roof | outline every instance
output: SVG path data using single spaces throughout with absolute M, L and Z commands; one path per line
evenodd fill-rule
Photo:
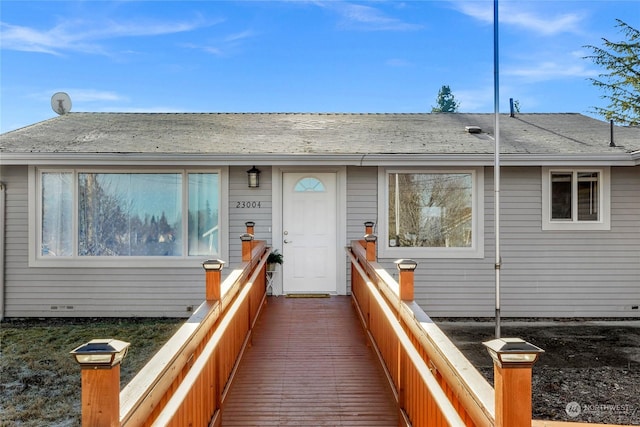
M 393 155 L 491 155 L 494 151 L 494 114 L 438 113 L 408 114 L 274 113 L 70 113 L 0 135 L 0 154 L 6 159 L 28 159 L 42 154 L 77 155 L 117 155 L 128 154 L 176 156 L 180 155 L 241 156 L 251 155 L 255 159 L 286 155 L 329 156 L 352 155 L 360 156 Z M 610 147 L 610 127 L 608 123 L 574 113 L 554 113 L 550 114 L 519 114 L 515 117 L 500 115 L 500 153 L 527 156 L 610 156 L 622 159 L 640 151 L 640 128 L 615 127 L 615 147 Z M 466 132 L 468 126 L 478 126 L 482 131 L 477 134 Z

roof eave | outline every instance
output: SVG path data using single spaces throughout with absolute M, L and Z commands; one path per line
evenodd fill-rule
M 494 166 L 494 155 L 486 153 L 463 154 L 392 153 L 378 154 L 357 153 L 347 154 L 307 153 L 303 154 L 206 154 L 196 153 L 190 154 L 160 153 L 2 153 L 1 157 L 3 165 L 81 165 L 88 166 L 92 165 L 111 166 L 115 165 L 184 166 L 228 166 L 253 164 L 259 165 L 332 165 L 369 166 Z M 551 154 L 501 154 L 500 159 L 501 166 L 552 166 L 556 165 L 571 166 L 636 166 L 640 164 L 640 151 L 631 153 Z

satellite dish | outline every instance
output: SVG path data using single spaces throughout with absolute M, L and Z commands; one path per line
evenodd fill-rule
M 71 100 L 68 94 L 64 92 L 57 92 L 52 96 L 51 101 L 51 106 L 54 112 L 60 115 L 63 115 L 70 112 L 72 105 Z

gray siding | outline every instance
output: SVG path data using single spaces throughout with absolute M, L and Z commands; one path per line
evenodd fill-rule
M 502 272 L 502 315 L 506 317 L 638 317 L 640 312 L 630 307 L 640 305 L 640 167 L 611 168 L 611 231 L 541 231 L 541 169 L 537 167 L 509 167 L 502 170 L 501 215 Z M 88 316 L 92 317 L 141 316 L 188 317 L 187 307 L 198 305 L 204 297 L 204 275 L 198 259 L 192 268 L 28 268 L 28 245 L 27 168 L 23 166 L 4 166 L 1 180 L 6 184 L 5 317 Z M 494 316 L 494 282 L 493 187 L 492 168 L 486 168 L 484 193 L 485 259 L 418 259 L 419 266 L 416 272 L 416 299 L 431 316 Z M 247 167 L 229 167 L 229 208 L 222 212 L 229 219 L 229 266 L 240 260 L 240 235 L 245 232 L 245 221 L 256 221 L 255 238 L 270 242 L 272 222 L 271 168 L 262 167 L 260 188 L 248 189 L 246 173 Z M 377 221 L 377 167 L 348 167 L 347 172 L 347 240 L 360 239 L 364 233 L 364 221 Z M 392 259 L 380 260 L 397 277 Z M 240 207 L 237 202 L 250 202 L 250 207 Z
M 631 306 L 640 304 L 640 167 L 611 168 L 611 229 L 607 231 L 541 231 L 541 199 L 540 168 L 508 168 L 503 181 L 507 183 L 502 193 L 502 249 L 504 264 L 502 272 L 502 312 L 507 316 L 520 316 L 637 317 L 640 313 L 637 309 L 632 311 Z
M 364 222 L 371 221 L 377 224 L 377 167 L 347 167 L 347 244 L 354 240 L 362 239 L 365 233 L 365 229 Z M 351 272 L 350 263 L 347 261 L 347 270 L 346 274 L 347 282 L 347 294 L 351 294 Z
M 501 251 L 503 262 L 501 273 L 501 313 L 506 317 L 638 317 L 640 312 L 631 308 L 640 304 L 640 168 L 611 168 L 611 231 L 541 231 L 542 216 L 541 168 L 537 167 L 512 167 L 501 169 Z M 495 292 L 493 208 L 494 201 L 492 168 L 485 168 L 485 259 L 432 260 L 420 258 L 416 276 L 416 299 L 432 317 L 459 316 L 494 316 Z M 384 264 L 391 269 L 393 260 L 384 260 Z
M 29 268 L 28 263 L 28 207 L 27 203 L 28 185 L 27 167 L 21 166 L 2 167 L 2 180 L 6 185 L 6 242 L 5 287 L 6 317 L 138 317 L 153 316 L 186 317 L 191 314 L 188 308 L 196 308 L 204 299 L 204 274 L 199 260 L 194 260 L 193 268 L 41 268 Z
M 245 167 L 229 167 L 229 204 L 228 208 L 229 228 L 229 243 L 230 253 L 228 261 L 233 264 L 238 262 L 241 258 L 241 243 L 240 236 L 246 232 L 245 222 L 250 221 L 255 222 L 254 233 L 254 238 L 258 240 L 265 240 L 271 245 L 272 213 L 272 201 L 271 168 L 260 166 L 260 188 L 248 188 L 247 175 L 246 171 L 252 167 L 250 165 Z
M 377 224 L 377 167 L 349 167 L 347 170 L 347 241 L 361 239 L 365 233 L 364 221 L 372 221 Z

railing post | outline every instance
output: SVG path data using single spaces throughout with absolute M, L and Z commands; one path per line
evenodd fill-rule
M 205 299 L 208 301 L 219 301 L 221 298 L 221 272 L 225 262 L 218 259 L 211 259 L 206 261 L 202 264 L 205 271 Z
M 495 414 L 495 427 L 530 427 L 532 416 L 532 367 L 543 350 L 518 338 L 499 338 L 483 343 L 488 350 L 494 362 Z
M 246 229 L 246 233 L 249 234 L 253 235 L 255 234 L 254 231 L 255 222 L 251 221 L 246 221 L 248 222 L 245 222 Z
M 240 236 L 240 238 L 242 242 L 242 260 L 243 262 L 250 261 L 252 256 L 252 247 L 253 235 L 251 234 L 245 233 Z
M 399 281 L 398 279 L 400 298 L 403 301 L 414 301 L 414 272 L 417 266 L 416 261 L 409 259 L 400 259 L 395 261 L 396 264 L 399 271 Z
M 129 343 L 112 339 L 95 339 L 78 347 L 70 352 L 81 366 L 81 409 L 82 427 L 113 427 L 120 426 L 120 365 L 128 350 Z
M 364 224 L 365 228 L 365 235 L 373 234 L 373 230 L 374 222 L 370 221 L 366 221 Z
M 364 239 L 366 243 L 366 260 L 369 261 L 376 261 L 376 246 L 377 236 L 373 234 L 365 234 Z

